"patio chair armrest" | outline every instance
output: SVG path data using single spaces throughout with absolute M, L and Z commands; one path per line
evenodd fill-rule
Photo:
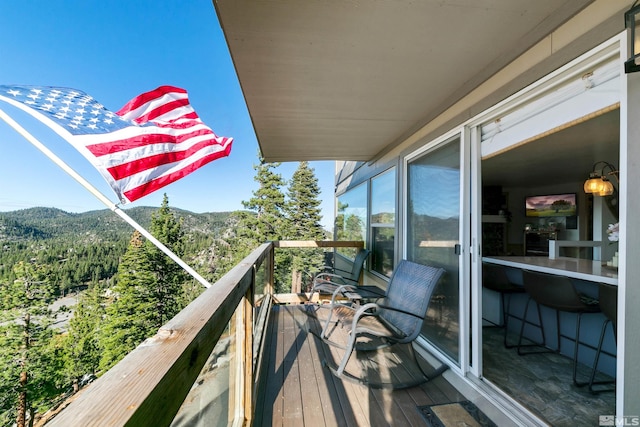
M 335 268 L 331 266 L 325 265 L 318 269 L 318 271 L 314 272 L 304 271 L 305 274 L 311 277 L 314 282 L 318 276 L 326 274 L 334 274 L 335 272 Z
M 326 273 L 320 273 L 315 276 L 314 280 L 320 279 L 322 280 L 326 280 L 337 279 L 345 281 L 354 282 L 355 284 L 355 281 L 344 276 L 339 274 L 330 273 L 324 272 Z M 330 279 L 325 279 L 325 278 L 329 278 Z
M 333 292 L 331 300 L 329 307 L 329 312 L 324 326 L 319 338 L 326 339 L 326 332 L 328 329 L 332 319 L 334 311 L 334 309 L 337 305 L 336 300 L 337 296 L 342 292 L 343 289 L 353 288 L 349 285 L 341 285 Z
M 321 273 L 330 272 L 332 272 L 336 269 L 332 266 L 328 265 L 325 265 L 321 267 L 320 270 Z
M 345 307 L 354 312 L 355 312 L 352 319 L 351 332 L 355 331 L 355 329 L 360 318 L 370 315 L 375 315 L 377 311 L 378 305 L 374 303 L 368 303 L 363 305 L 356 308 L 348 306 Z M 330 307 L 330 311 L 327 320 L 323 329 L 320 337 L 327 340 L 326 333 L 332 318 L 334 305 L 332 304 Z
M 337 288 L 347 286 L 354 286 L 348 284 L 342 283 L 338 283 L 338 282 L 326 279 L 327 280 L 320 281 L 318 282 L 314 282 L 313 287 L 315 289 L 324 285 L 329 285 L 331 286 L 333 290 L 332 289 L 331 293 L 334 293 Z
M 327 283 L 339 286 L 344 285 L 352 285 L 356 286 L 358 284 L 357 282 L 339 275 L 332 274 L 328 273 L 321 273 L 314 278 L 313 283 L 313 287 L 320 284 Z
M 331 300 L 331 310 L 333 310 L 333 307 L 338 296 L 339 295 L 344 294 L 345 291 L 355 291 L 355 287 L 352 285 L 343 285 L 333 282 L 328 282 L 338 286 L 334 292 L 333 292 Z
M 352 327 L 351 329 L 352 333 L 356 330 L 357 324 L 360 319 L 365 316 L 375 315 L 380 307 L 377 303 L 366 303 L 358 308 L 354 315 L 352 322 Z
M 353 317 L 351 328 L 351 333 L 350 333 L 343 357 L 336 371 L 338 376 L 342 375 L 350 357 L 355 347 L 358 336 L 357 329 L 357 323 L 363 316 L 374 315 L 377 311 L 378 305 L 374 303 L 367 303 L 357 309 Z
M 333 267 L 335 268 L 332 269 L 334 273 L 336 272 L 340 272 L 348 274 L 352 274 L 352 272 L 350 271 L 337 268 Z M 335 273 L 338 274 L 340 273 Z

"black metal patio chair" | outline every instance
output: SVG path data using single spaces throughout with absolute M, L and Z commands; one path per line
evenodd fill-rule
M 427 311 L 432 294 L 444 272 L 444 269 L 403 260 L 397 265 L 390 280 L 386 294 L 376 302 L 369 302 L 361 306 L 334 302 L 329 307 L 330 312 L 320 335 L 325 343 L 345 350 L 341 362 L 337 365 L 325 359 L 325 363 L 336 377 L 341 377 L 376 388 L 405 388 L 417 385 L 441 374 L 448 367 L 444 364 L 428 377 L 418 363 L 412 344 L 420 333 Z M 410 354 L 420 371 L 420 376 L 411 382 L 397 383 L 377 383 L 372 380 L 344 371 L 353 352 L 366 352 L 392 346 L 398 344 L 407 344 Z M 346 342 L 337 342 L 331 339 L 332 332 L 337 325 L 347 329 Z
M 360 281 L 364 264 L 370 253 L 368 249 L 362 248 L 356 255 L 350 271 L 343 270 L 333 267 L 324 267 L 324 271 L 315 275 L 313 279 L 312 292 L 317 292 L 325 294 L 334 294 L 337 288 L 345 285 L 356 286 L 363 292 L 367 292 L 367 295 L 378 297 L 384 296 L 384 291 L 376 286 L 361 286 Z

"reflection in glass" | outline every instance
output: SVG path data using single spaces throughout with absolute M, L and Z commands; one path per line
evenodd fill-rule
M 338 197 L 338 212 L 335 220 L 336 238 L 337 241 L 366 241 L 367 201 L 367 184 L 364 183 L 346 192 L 342 195 Z M 339 248 L 338 252 L 352 259 L 355 257 L 356 248 Z
M 215 425 L 232 425 L 237 403 L 235 397 L 237 371 L 239 363 L 236 340 L 236 320 L 238 316 L 234 315 L 222 334 L 217 343 L 173 421 L 170 427 L 186 426 L 211 425 L 211 420 L 215 420 Z
M 407 259 L 420 263 L 443 267 L 446 271 L 434 293 L 422 334 L 434 345 L 454 360 L 459 362 L 459 256 L 455 252 L 455 245 L 459 244 L 460 198 L 460 150 L 459 137 L 455 140 L 409 163 L 408 168 L 407 254 Z
M 396 176 L 395 167 L 371 180 L 371 270 L 390 277 L 394 267 L 395 239 L 396 183 Z
M 394 244 L 395 228 L 376 227 L 372 227 L 372 241 L 371 264 L 371 270 L 375 271 L 390 278 L 394 267 Z

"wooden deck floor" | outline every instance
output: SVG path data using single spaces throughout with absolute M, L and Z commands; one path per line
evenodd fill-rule
M 331 349 L 308 331 L 320 328 L 318 319 L 309 314 L 309 308 L 304 305 L 274 306 L 270 322 L 263 362 L 262 383 L 259 391 L 254 425 L 259 426 L 418 426 L 426 424 L 416 407 L 420 405 L 430 405 L 463 401 L 465 397 L 441 376 L 423 385 L 403 390 L 374 389 L 336 378 L 321 364 L 324 358 L 336 358 Z

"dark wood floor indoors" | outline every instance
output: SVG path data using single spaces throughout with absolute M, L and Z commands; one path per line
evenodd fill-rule
M 464 401 L 465 397 L 441 376 L 420 386 L 402 390 L 375 389 L 336 378 L 322 363 L 323 358 L 336 360 L 339 355 L 309 331 L 313 330 L 320 331 L 319 319 L 314 315 L 315 307 L 308 305 L 274 306 L 264 355 L 263 376 L 264 380 L 259 391 L 254 425 L 259 426 L 422 426 L 427 425 L 416 407 L 423 405 L 431 405 Z

